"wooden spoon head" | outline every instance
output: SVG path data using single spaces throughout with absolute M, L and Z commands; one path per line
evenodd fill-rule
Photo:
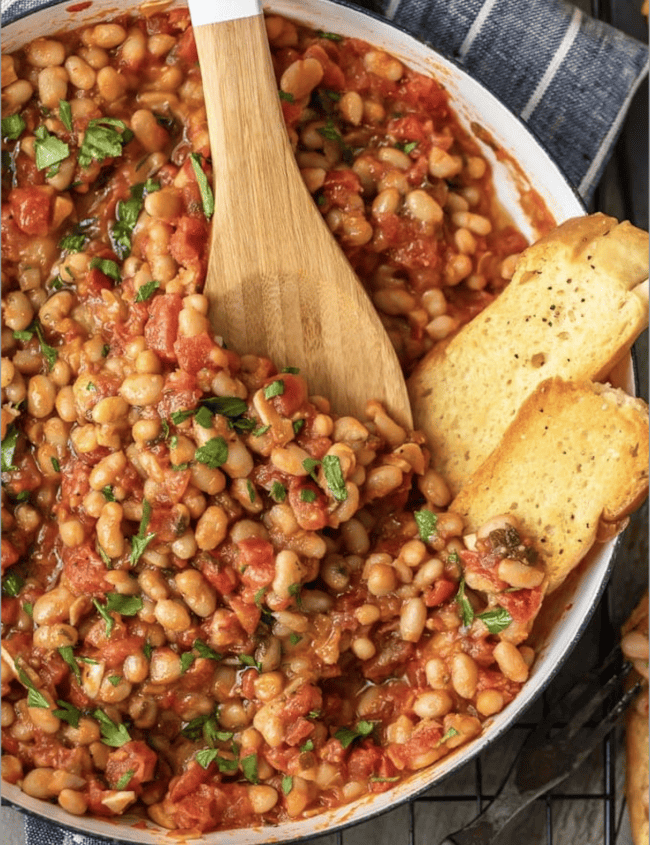
M 197 27 L 195 35 L 202 71 L 212 155 L 215 203 L 205 292 L 211 302 L 211 316 L 215 330 L 238 352 L 269 356 L 278 367 L 298 367 L 309 383 L 311 392 L 327 396 L 335 412 L 363 417 L 367 401 L 378 399 L 402 425 L 413 426 L 404 378 L 392 344 L 370 300 L 319 213 L 300 175 L 284 124 L 263 19 L 259 16 Z

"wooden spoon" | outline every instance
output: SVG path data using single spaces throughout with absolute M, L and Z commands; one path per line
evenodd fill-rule
M 211 303 L 211 318 L 214 329 L 238 352 L 269 356 L 278 367 L 296 366 L 307 379 L 312 393 L 330 398 L 334 412 L 363 417 L 367 400 L 378 399 L 401 425 L 413 427 L 408 396 L 398 359 L 374 307 L 323 220 L 299 173 L 282 115 L 260 0 L 219 1 L 189 0 L 202 75 L 211 145 L 215 203 L 205 292 Z

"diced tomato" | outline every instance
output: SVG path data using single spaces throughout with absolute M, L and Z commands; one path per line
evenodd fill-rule
M 342 90 L 345 86 L 345 78 L 342 70 L 330 57 L 320 44 L 311 44 L 304 53 L 304 58 L 313 58 L 317 59 L 323 68 L 324 74 L 320 84 L 327 89 L 338 91 Z
M 199 785 L 203 783 L 210 778 L 214 766 L 212 763 L 206 770 L 194 760 L 190 760 L 187 764 L 187 768 L 179 775 L 175 777 L 170 781 L 168 794 L 171 801 L 176 802 L 186 796 L 195 792 Z
M 138 790 L 141 784 L 153 779 L 157 761 L 157 753 L 143 741 L 135 740 L 127 743 L 109 754 L 105 771 L 107 781 L 114 789 L 123 777 L 125 781 L 127 773 L 132 773 L 127 783 L 120 786 L 121 789 Z
M 239 582 L 238 576 L 231 566 L 209 558 L 203 558 L 199 564 L 198 567 L 208 582 L 223 596 L 230 595 L 236 588 Z
M 434 750 L 443 735 L 442 725 L 433 720 L 423 720 L 412 733 L 410 738 L 404 743 L 391 743 L 387 750 L 388 757 L 398 770 L 409 768 L 418 768 L 418 759 L 428 751 Z M 444 750 L 440 749 L 441 755 L 444 754 Z
M 114 790 L 108 789 L 97 779 L 93 778 L 87 780 L 87 784 L 85 790 L 85 794 L 88 805 L 88 810 L 95 815 L 104 816 L 112 816 L 121 814 L 123 810 L 111 809 L 110 806 L 103 802 L 114 794 Z
M 190 64 L 195 64 L 198 60 L 198 56 L 193 29 L 190 25 L 181 36 L 177 42 L 176 53 L 179 59 Z
M 254 589 L 259 589 L 272 583 L 275 576 L 275 568 L 274 551 L 271 543 L 262 538 L 251 538 L 240 541 L 237 545 L 239 552 L 237 564 L 241 573 L 241 582 Z
M 208 332 L 204 332 L 198 335 L 190 337 L 182 336 L 178 337 L 173 346 L 174 351 L 180 367 L 185 371 L 195 374 L 205 367 L 215 366 L 212 360 L 211 355 L 212 350 L 217 349 L 217 345 L 207 333 Z
M 315 726 L 313 722 L 303 717 L 299 717 L 296 721 L 289 725 L 285 733 L 285 742 L 290 746 L 299 746 L 313 733 Z
M 440 578 L 434 584 L 425 594 L 425 603 L 427 607 L 435 607 L 441 605 L 451 597 L 457 591 L 457 583 L 446 579 Z
M 182 297 L 178 294 L 173 293 L 154 296 L 149 306 L 149 317 L 144 329 L 144 334 L 148 348 L 155 352 L 161 359 L 167 362 L 176 362 L 176 355 L 174 345 L 178 331 L 178 320 L 182 305 Z
M 107 667 L 114 667 L 121 666 L 125 659 L 130 655 L 138 651 L 144 645 L 145 639 L 143 636 L 129 636 L 116 640 L 112 640 L 101 646 L 101 659 L 105 662 Z
M 281 381 L 283 384 L 283 392 L 270 398 L 271 403 L 281 416 L 291 417 L 302 408 L 305 406 L 308 398 L 308 388 L 304 379 L 300 375 L 289 373 L 282 373 L 281 375 L 267 379 L 265 386 L 275 382 Z
M 170 239 L 169 248 L 170 253 L 177 262 L 185 266 L 199 265 L 203 266 L 206 260 L 205 256 L 209 233 L 206 217 L 183 216 L 179 221 L 176 230 Z
M 332 170 L 327 173 L 323 187 L 323 193 L 327 200 L 335 206 L 347 210 L 349 209 L 351 196 L 355 196 L 355 202 L 362 193 L 362 186 L 359 177 L 350 169 L 345 169 L 341 170 Z
M 2 596 L 1 603 L 1 617 L 4 625 L 12 625 L 17 621 L 20 608 L 19 598 L 6 596 Z M 5 539 L 2 538 L 3 549 L 4 547 Z
M 29 187 L 13 188 L 8 199 L 15 222 L 25 235 L 44 236 L 48 234 L 52 225 L 52 217 L 54 193 L 54 189 L 49 186 L 35 186 Z
M 328 502 L 322 490 L 313 481 L 307 481 L 303 478 L 293 477 L 289 484 L 288 499 L 300 527 L 306 530 L 318 530 L 325 527 L 328 522 L 327 506 Z
M 245 699 L 251 700 L 255 698 L 255 680 L 259 677 L 259 673 L 256 668 L 251 668 L 244 671 L 241 681 L 241 688 L 242 694 Z
M 196 377 L 192 374 L 182 370 L 178 370 L 166 376 L 163 388 L 163 397 L 156 406 L 159 416 L 167 420 L 174 411 L 191 409 L 195 407 L 202 395 L 202 391 L 197 386 Z
M 261 616 L 261 609 L 254 604 L 245 603 L 241 598 L 234 596 L 229 599 L 229 604 L 236 616 L 241 626 L 248 634 L 252 635 L 255 631 L 259 623 Z
M 310 684 L 304 684 L 287 698 L 286 702 L 280 713 L 280 718 L 284 724 L 288 724 L 293 723 L 299 716 L 305 716 L 311 711 L 319 710 L 322 705 L 322 694 L 319 688 Z
M 435 79 L 420 74 L 408 73 L 406 83 L 400 87 L 400 93 L 406 102 L 420 109 L 428 115 L 435 115 L 438 120 L 446 117 L 448 113 L 447 96 L 444 90 Z
M 544 593 L 541 587 L 537 587 L 533 589 L 522 589 L 511 592 L 504 592 L 500 593 L 498 598 L 499 604 L 507 610 L 515 622 L 525 623 L 533 619 L 538 613 L 542 603 Z
M 89 543 L 75 547 L 63 547 L 62 551 L 63 563 L 63 574 L 73 592 L 79 595 L 90 595 L 97 596 L 102 595 L 111 590 L 111 584 L 104 578 L 108 570 L 100 557 L 96 553 Z
M 1 554 L 2 570 L 3 572 L 9 567 L 16 563 L 19 558 L 19 554 L 15 547 L 4 535 L 1 539 Z
M 180 830 L 202 831 L 221 826 L 223 814 L 227 806 L 226 796 L 216 785 L 200 783 L 192 793 L 173 803 L 169 808 L 173 815 L 175 826 Z

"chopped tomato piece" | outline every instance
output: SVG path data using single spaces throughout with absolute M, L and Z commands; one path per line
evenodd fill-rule
M 174 346 L 178 331 L 178 319 L 182 306 L 182 300 L 179 294 L 172 293 L 155 296 L 149 305 L 149 318 L 144 329 L 144 334 L 148 347 L 153 351 L 163 360 L 167 362 L 174 362 L 176 358 Z
M 52 225 L 52 217 L 54 189 L 48 186 L 14 188 L 9 195 L 9 202 L 14 219 L 18 227 L 24 234 L 36 236 L 44 236 L 48 234 Z

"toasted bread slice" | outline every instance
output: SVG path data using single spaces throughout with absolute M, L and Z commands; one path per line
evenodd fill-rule
M 630 686 L 638 680 L 642 680 L 642 688 L 626 713 L 626 794 L 633 841 L 634 845 L 649 845 L 649 831 L 648 793 L 649 785 L 649 742 L 647 660 L 639 657 L 638 642 L 633 650 L 637 659 L 634 660 L 635 670 L 628 679 Z M 626 634 L 634 632 L 648 641 L 648 592 L 647 590 L 622 629 L 623 638 L 622 643 L 624 653 L 626 657 Z M 645 672 L 645 678 L 639 672 L 636 667 Z
M 622 390 L 591 382 L 573 383 L 554 378 L 542 383 L 525 402 L 493 452 L 463 487 L 449 508 L 463 515 L 467 532 L 473 532 L 493 515 L 508 512 L 516 516 L 526 534 L 536 539 L 538 549 L 544 556 L 548 579 L 547 593 L 558 587 L 596 541 L 613 536 L 625 527 L 628 515 L 645 499 L 648 488 L 648 409 L 643 400 L 630 397 Z
M 553 376 L 576 381 L 604 379 L 647 324 L 647 291 L 641 284 L 648 276 L 648 234 L 626 222 L 620 224 L 612 217 L 598 214 L 569 220 L 522 253 L 509 286 L 488 307 L 447 342 L 434 348 L 421 362 L 408 381 L 415 425 L 426 433 L 435 469 L 442 473 L 454 495 L 494 449 L 523 402 L 539 383 Z

